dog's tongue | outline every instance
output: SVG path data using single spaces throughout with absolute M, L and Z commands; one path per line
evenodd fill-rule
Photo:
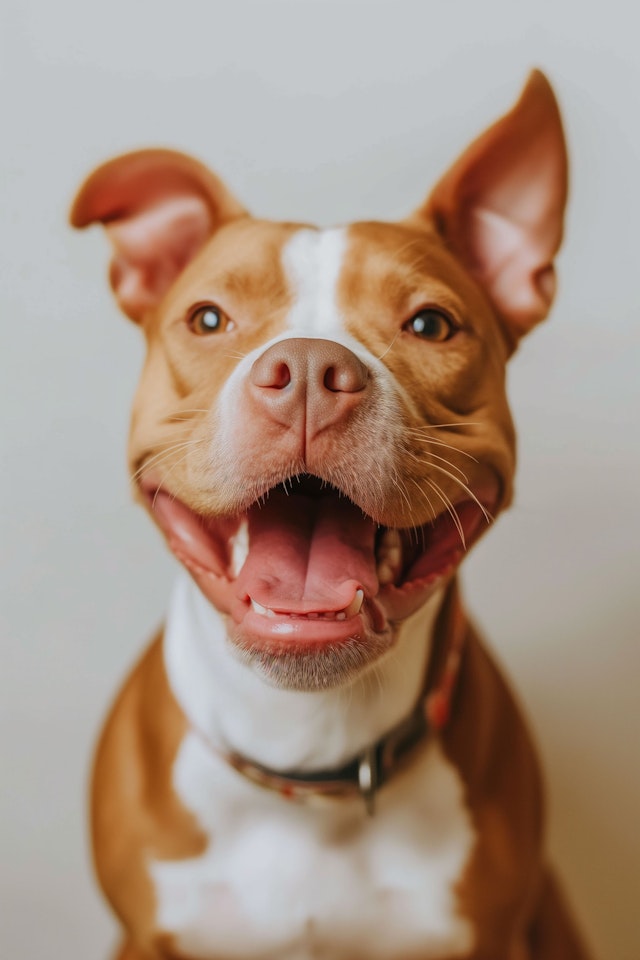
M 331 492 L 320 492 L 316 495 L 296 493 L 287 494 L 280 490 L 273 492 L 264 506 L 251 508 L 248 515 L 249 553 L 236 581 L 237 596 L 243 599 L 247 597 L 278 613 L 304 613 L 340 611 L 351 603 L 358 589 L 363 589 L 366 597 L 372 597 L 378 590 L 374 548 L 375 524 L 363 515 L 353 504 Z

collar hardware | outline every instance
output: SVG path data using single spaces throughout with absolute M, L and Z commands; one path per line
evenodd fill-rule
M 360 758 L 358 768 L 358 784 L 368 815 L 373 816 L 375 812 L 375 794 L 377 786 L 378 776 L 377 750 L 375 745 L 366 749 Z

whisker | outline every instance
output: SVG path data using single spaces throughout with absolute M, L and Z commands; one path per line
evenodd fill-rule
M 411 478 L 411 482 L 415 485 L 418 490 L 427 503 L 431 512 L 431 522 L 433 523 L 437 517 L 437 513 L 435 509 L 431 500 L 426 492 L 415 479 Z M 417 532 L 418 528 L 413 528 Z
M 392 348 L 396 341 L 401 331 L 399 329 L 396 334 L 393 338 L 391 342 L 384 352 L 377 358 L 380 361 L 385 357 Z
M 382 671 L 376 664 L 373 669 L 369 674 L 365 674 L 365 679 L 372 684 L 372 689 L 374 689 L 374 683 L 376 681 L 378 697 L 378 702 L 380 702 L 384 699 L 385 691 L 383 681 Z
M 468 483 L 469 479 L 462 470 L 462 469 L 445 458 L 429 452 L 427 452 L 425 456 L 429 458 L 428 460 L 423 457 L 420 457 L 408 451 L 406 451 L 411 458 L 417 463 L 429 465 L 431 464 L 432 459 L 436 459 L 449 466 L 453 470 L 457 471 L 465 482 Z M 435 468 L 436 464 L 432 464 Z
M 193 423 L 193 417 L 188 417 L 170 416 L 163 422 L 186 422 Z
M 433 468 L 440 470 L 450 476 L 455 482 L 459 484 L 462 488 L 470 497 L 474 501 L 481 511 L 486 522 L 490 524 L 494 519 L 469 486 L 458 478 L 441 467 L 433 463 Z
M 210 408 L 190 408 L 188 409 L 179 409 L 179 413 L 183 414 L 196 413 L 202 413 L 206 414 L 210 412 Z
M 130 483 L 139 479 L 153 466 L 157 466 L 162 463 L 167 459 L 175 452 L 186 447 L 197 445 L 206 441 L 205 437 L 197 439 L 191 439 L 174 443 L 167 448 L 160 451 L 152 457 L 145 461 L 130 477 Z
M 406 485 L 402 480 L 398 473 L 397 469 L 394 468 L 394 471 L 390 479 L 392 483 L 406 504 L 406 505 L 410 513 L 411 510 L 411 504 L 406 487 Z
M 459 448 L 440 439 L 415 436 L 411 438 L 414 442 L 441 446 L 451 450 L 464 456 L 476 463 L 479 463 L 478 459 L 466 451 Z
M 444 458 L 430 452 L 426 453 L 425 457 L 422 461 L 416 456 L 407 451 L 414 461 L 423 464 L 441 472 L 448 476 L 462 488 L 477 505 L 480 509 L 487 523 L 490 524 L 494 519 L 469 486 L 469 479 L 463 471 L 456 465 Z M 433 462 L 435 458 L 459 473 L 460 477 L 441 466 Z
M 428 478 L 423 479 L 431 488 L 437 496 L 441 499 L 450 515 L 456 527 L 462 543 L 463 549 L 466 550 L 466 543 L 463 526 L 452 502 L 441 489 L 438 484 Z
M 152 507 L 155 507 L 155 503 L 158 495 L 162 488 L 166 483 L 167 479 L 171 476 L 172 472 L 188 457 L 191 451 L 187 450 L 169 469 L 166 474 L 162 477 L 157 489 L 155 491 L 152 503 Z M 190 441 L 194 447 L 203 442 L 204 438 L 199 438 L 201 439 Z M 172 501 L 176 499 L 175 493 L 171 497 Z
M 470 497 L 480 509 L 487 523 L 490 524 L 494 518 L 488 511 L 472 490 L 467 483 L 463 483 L 460 479 L 445 469 L 436 464 L 431 464 L 432 468 L 439 470 L 444 473 L 461 486 L 461 487 Z
M 132 482 L 140 478 L 151 466 L 156 464 L 172 454 L 176 450 L 177 450 L 196 442 L 191 439 L 187 441 L 182 441 L 171 444 L 143 462 L 139 468 L 128 478 Z
M 421 430 L 440 429 L 461 427 L 474 426 L 483 426 L 482 421 L 453 421 L 448 423 L 437 423 L 435 424 L 429 423 L 419 427 L 415 427 L 410 429 Z

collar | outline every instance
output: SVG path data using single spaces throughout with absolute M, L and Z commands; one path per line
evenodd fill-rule
M 360 795 L 370 816 L 374 814 L 376 792 L 390 780 L 394 774 L 409 762 L 413 754 L 429 733 L 438 734 L 446 727 L 450 718 L 453 698 L 460 670 L 466 635 L 466 623 L 458 597 L 457 587 L 454 581 L 449 590 L 436 624 L 436 635 L 443 638 L 434 650 L 428 667 L 425 689 L 412 713 L 403 721 L 342 767 L 311 772 L 290 770 L 276 771 L 235 752 L 219 752 L 223 759 L 246 778 L 263 787 L 277 792 L 288 799 L 301 799 L 314 795 L 330 796 L 334 797 Z

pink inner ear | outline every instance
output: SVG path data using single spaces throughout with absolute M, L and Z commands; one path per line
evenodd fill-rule
M 422 213 L 433 216 L 447 241 L 484 288 L 498 311 L 512 342 L 546 316 L 555 290 L 555 278 L 552 263 L 561 241 L 567 189 L 567 157 L 559 111 L 551 88 L 542 74 L 534 70 L 515 108 L 476 139 L 437 185 Z
M 542 230 L 532 229 L 530 224 L 517 222 L 489 209 L 478 207 L 471 211 L 468 229 L 468 241 L 475 261 L 472 267 L 487 288 L 496 307 L 522 332 L 547 314 L 555 292 L 555 277 L 553 265 L 545 261 L 554 246 L 553 239 Z
M 146 312 L 156 306 L 180 273 L 218 227 L 248 214 L 217 177 L 193 157 L 174 151 L 159 148 L 132 152 L 115 158 L 94 170 L 81 187 L 74 201 L 70 216 L 72 225 L 80 229 L 99 221 L 107 229 L 114 251 L 110 274 L 112 287 L 123 310 L 133 320 L 140 321 Z
M 121 307 L 128 316 L 137 320 L 161 298 L 187 263 L 204 244 L 212 232 L 212 215 L 204 199 L 194 195 L 173 196 L 172 198 L 125 219 L 107 222 L 106 226 L 116 254 L 111 264 L 110 281 Z

